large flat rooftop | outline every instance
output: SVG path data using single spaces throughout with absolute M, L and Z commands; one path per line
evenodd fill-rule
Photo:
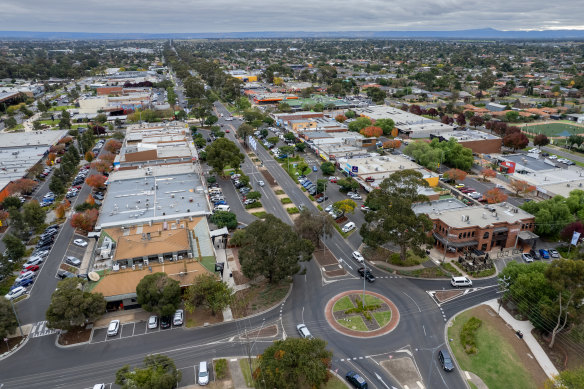
M 506 160 L 511 161 L 516 163 L 516 171 L 520 170 L 524 170 L 533 172 L 537 172 L 544 171 L 556 168 L 556 164 L 552 161 L 543 159 L 535 158 L 525 154 L 511 154 L 498 158 L 501 160 Z
M 154 221 L 160 221 L 191 216 L 201 216 L 210 213 L 207 199 L 200 176 L 192 170 L 187 173 L 156 175 L 145 175 L 145 169 L 130 170 L 115 172 L 110 177 L 108 190 L 101 209 L 100 216 L 97 223 L 98 228 L 120 225 L 127 222 L 132 223 Z M 164 166 L 171 169 L 175 166 Z M 158 168 L 153 166 L 152 170 Z
M 468 208 L 463 202 L 459 200 L 454 198 L 449 199 L 444 199 L 426 202 L 415 203 L 412 208 L 416 214 L 430 214 L 438 212 L 448 211 L 457 209 Z
M 444 124 L 440 122 L 417 115 L 389 106 L 371 106 L 364 108 L 356 108 L 355 111 L 358 115 L 367 117 L 374 120 L 389 118 L 393 120 L 396 126 L 401 132 L 410 133 L 410 137 L 425 137 L 432 133 L 436 133 L 451 132 L 455 130 L 454 126 Z
M 428 216 L 432 219 L 439 219 L 447 225 L 454 228 L 463 228 L 475 226 L 482 228 L 501 223 L 514 224 L 527 219 L 534 218 L 534 216 L 519 208 L 507 203 L 499 203 L 481 207 L 467 207 L 429 213 Z

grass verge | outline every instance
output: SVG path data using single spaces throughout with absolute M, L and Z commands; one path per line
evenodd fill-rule
M 380 327 L 384 327 L 391 319 L 391 311 L 385 311 L 381 312 L 373 312 L 372 314 L 375 319 Z
M 344 319 L 337 321 L 342 326 L 352 330 L 361 331 L 368 331 L 368 330 L 361 316 L 351 316 Z
M 261 212 L 253 212 L 252 215 L 257 217 L 258 218 L 262 219 L 266 217 L 268 213 L 264 211 L 259 211 Z
M 349 388 L 345 382 L 337 377 L 333 375 L 332 374 L 330 378 L 328 381 L 323 387 L 323 389 L 347 389 Z
M 239 361 L 240 367 L 247 385 L 247 386 L 251 388 L 255 387 L 250 370 L 249 359 L 239 359 Z M 251 361 L 252 368 L 251 366 L 252 371 L 256 369 L 258 364 L 258 362 L 256 358 L 252 358 Z
M 345 296 L 336 302 L 333 307 L 333 312 L 340 311 L 344 311 L 355 307 L 351 300 L 350 300 L 348 296 Z

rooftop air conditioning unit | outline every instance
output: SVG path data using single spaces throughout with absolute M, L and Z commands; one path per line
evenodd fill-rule
M 176 261 L 178 259 L 177 255 L 173 255 L 172 257 L 173 261 Z

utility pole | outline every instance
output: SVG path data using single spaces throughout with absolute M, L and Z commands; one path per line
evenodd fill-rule
M 445 261 L 445 259 L 448 247 L 449 239 L 450 226 L 449 228 L 448 226 L 446 237 L 446 244 L 444 248 L 444 252 L 442 260 L 442 265 Z
M 19 329 L 22 338 L 24 336 L 23 333 L 21 325 L 19 320 L 14 306 L 13 299 L 10 299 L 11 306 L 15 317 L 16 318 Z

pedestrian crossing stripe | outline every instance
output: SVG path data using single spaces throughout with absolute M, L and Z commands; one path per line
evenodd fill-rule
M 57 329 L 49 329 L 46 325 L 47 321 L 41 321 L 37 323 L 36 323 L 31 330 L 30 335 L 33 339 L 34 338 L 50 335 L 59 332 L 59 330 Z

